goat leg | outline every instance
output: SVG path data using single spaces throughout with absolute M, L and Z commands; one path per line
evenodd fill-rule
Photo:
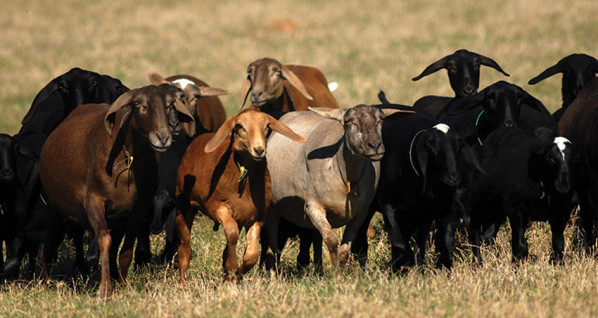
M 215 210 L 215 216 L 218 221 L 223 227 L 224 233 L 227 241 L 227 245 L 223 254 L 223 259 L 224 279 L 227 281 L 232 281 L 236 279 L 236 275 L 238 274 L 239 267 L 236 253 L 236 249 L 239 236 L 239 227 L 237 222 L 233 218 L 231 214 L 231 210 L 226 204 L 222 204 Z M 259 229 L 256 237 L 259 238 Z M 257 239 L 252 237 L 253 240 Z
M 256 263 L 258 259 L 259 255 L 259 243 L 260 233 L 264 222 L 255 222 L 248 228 L 246 233 L 247 241 L 247 246 L 244 253 L 242 267 L 240 274 L 244 274 L 248 272 Z
M 324 208 L 314 201 L 307 201 L 305 204 L 304 210 L 307 215 L 314 226 L 320 233 L 322 236 L 323 240 L 326 244 L 331 258 L 331 262 L 335 268 L 339 268 L 338 245 L 338 238 L 332 230 L 332 228 L 330 224 L 326 218 L 326 212 Z M 348 255 L 349 250 L 347 250 Z

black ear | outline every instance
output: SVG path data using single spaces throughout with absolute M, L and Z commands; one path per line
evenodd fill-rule
M 469 96 L 458 97 L 453 99 L 442 109 L 441 113 L 452 115 L 458 115 L 462 113 L 466 112 L 478 106 L 482 105 L 485 95 L 484 91 L 477 94 Z
M 598 60 L 592 57 L 593 60 L 592 65 L 594 73 L 598 73 Z
M 121 151 L 126 140 L 127 131 L 131 121 L 132 115 L 133 114 L 129 114 L 124 122 L 118 131 L 116 138 L 110 152 L 107 163 L 106 167 L 106 171 L 109 176 L 111 176 L 114 169 L 114 162 L 116 157 Z
M 562 72 L 562 68 L 559 62 L 543 71 L 542 73 L 535 77 L 531 79 L 528 83 L 529 85 L 533 85 L 549 77 L 558 73 Z
M 521 89 L 521 90 L 523 94 L 523 103 L 537 110 L 541 113 L 543 113 L 546 115 L 550 116 L 550 113 L 543 104 L 543 103 L 531 95 L 527 92 L 525 90 Z
M 429 149 L 425 146 L 428 139 L 426 136 L 426 132 L 423 132 L 422 135 L 416 143 L 415 148 L 415 155 L 417 162 L 419 166 L 420 176 L 423 181 L 422 193 L 425 193 L 427 189 L 427 164 L 429 156 Z
M 441 69 L 445 68 L 448 57 L 453 55 L 449 55 L 444 57 L 428 66 L 421 74 L 411 79 L 415 82 L 423 77 L 433 73 Z
M 37 113 L 47 111 L 43 109 L 39 109 L 40 105 L 46 104 L 46 102 L 53 94 L 58 93 L 58 89 L 62 83 L 62 79 L 60 78 L 56 78 L 49 83 L 38 93 L 34 99 L 32 104 L 28 112 L 25 116 L 22 121 L 22 125 L 29 123 Z M 53 108 L 56 108 L 50 111 L 63 113 L 64 105 L 62 105 L 62 99 L 60 95 L 56 95 L 56 101 L 51 103 Z
M 472 148 L 465 143 L 464 144 L 461 150 L 461 154 L 463 157 L 464 162 L 470 164 L 476 169 L 482 173 L 486 175 L 487 174 L 481 165 L 475 153 Z
M 495 61 L 488 57 L 478 54 L 478 56 L 480 59 L 480 63 L 483 65 L 489 66 L 489 67 L 493 68 L 502 73 L 506 76 L 511 76 L 503 70 Z
M 540 181 L 543 173 L 544 167 L 544 160 L 545 147 L 539 147 L 534 151 L 532 151 L 528 160 L 528 172 L 530 179 L 536 182 Z

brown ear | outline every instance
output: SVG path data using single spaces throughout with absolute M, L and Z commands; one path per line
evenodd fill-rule
M 241 104 L 239 109 L 242 109 L 244 105 L 248 95 L 249 91 L 251 90 L 252 84 L 248 77 L 247 77 L 244 82 L 242 86 Z
M 332 108 L 318 107 L 308 107 L 308 109 L 322 116 L 332 119 L 334 119 L 342 123 L 343 123 L 343 118 L 345 111 L 346 110 Z
M 181 98 L 177 97 L 177 98 L 174 104 L 175 108 L 179 115 L 179 121 L 184 132 L 190 137 L 195 136 L 196 129 L 196 125 L 195 120 L 193 114 L 189 110 L 187 106 Z
M 213 151 L 227 138 L 234 128 L 237 117 L 238 116 L 234 116 L 229 118 L 221 125 L 212 138 L 206 145 L 204 149 L 204 152 L 208 153 Z
M 305 143 L 307 140 L 303 137 L 295 133 L 293 130 L 283 123 L 277 120 L 271 116 L 266 114 L 268 118 L 269 122 L 269 127 L 274 131 L 294 141 L 302 143 Z
M 171 83 L 167 81 L 166 80 L 164 77 L 157 73 L 152 71 L 148 73 L 148 77 L 151 83 L 155 85 L 157 85 L 165 83 Z
M 284 66 L 282 68 L 282 73 L 284 78 L 292 85 L 297 89 L 298 89 L 303 96 L 307 99 L 309 100 L 313 100 L 313 98 L 307 91 L 305 87 L 299 78 L 290 70 Z
M 231 91 L 218 88 L 214 87 L 204 86 L 198 86 L 199 91 L 201 96 L 209 96 L 226 95 L 231 94 Z
M 407 110 L 393 109 L 388 108 L 384 108 L 382 109 L 381 109 L 385 116 L 386 117 L 395 114 L 399 113 L 408 114 L 412 114 L 416 112 L 414 111 Z
M 129 105 L 132 101 L 133 96 L 137 93 L 135 89 L 124 94 L 117 98 L 117 99 L 109 108 L 104 120 L 105 127 L 109 135 L 112 135 L 112 130 L 114 125 L 115 119 L 115 113 L 124 107 Z

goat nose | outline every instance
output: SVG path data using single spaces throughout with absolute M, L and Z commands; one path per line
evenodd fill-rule
M 177 120 L 177 122 L 169 122 L 169 130 L 173 133 L 178 133 L 180 131 L 181 127 L 180 128 L 180 124 Z
M 6 168 L 2 170 L 2 176 L 5 177 L 11 177 L 13 174 L 13 170 L 11 169 Z
M 466 95 L 470 95 L 474 94 L 476 90 L 475 89 L 473 86 L 466 86 L 463 90 L 463 91 Z
M 452 174 L 448 176 L 449 181 L 454 185 L 458 185 L 460 182 L 460 178 L 459 176 L 455 174 Z
M 374 150 L 378 150 L 379 146 L 380 148 L 381 142 L 379 141 L 375 141 L 377 142 L 368 142 L 368 146 Z
M 503 122 L 502 126 L 505 127 L 515 127 L 515 122 L 511 120 Z
M 161 144 L 162 146 L 166 146 L 170 145 L 171 140 L 172 136 L 171 136 L 170 132 L 166 133 L 161 132 L 157 132 L 156 135 L 156 136 L 158 140 Z
M 265 148 L 262 146 L 257 146 L 259 147 L 254 147 L 254 153 L 255 153 L 257 157 L 262 157 L 265 151 Z

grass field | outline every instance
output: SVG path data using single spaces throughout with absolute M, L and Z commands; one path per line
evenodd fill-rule
M 48 81 L 76 66 L 116 77 L 131 89 L 148 83 L 147 74 L 151 69 L 166 75 L 189 73 L 215 86 L 234 91 L 232 95 L 221 97 L 229 115 L 236 114 L 240 100 L 240 90 L 248 63 L 268 55 L 284 62 L 318 66 L 330 80 L 340 83 L 335 95 L 343 109 L 362 103 L 376 103 L 378 89 L 384 89 L 391 101 L 410 104 L 425 94 L 452 95 L 445 70 L 415 82 L 410 80 L 432 62 L 463 47 L 495 59 L 511 77 L 507 78 L 490 68 L 482 68 L 481 88 L 499 80 L 507 80 L 524 88 L 552 110 L 561 106 L 560 75 L 529 87 L 527 81 L 568 54 L 583 53 L 598 57 L 598 2 L 591 0 L 564 1 L 540 0 L 472 1 L 409 0 L 249 1 L 164 1 L 94 1 L 56 0 L 23 2 L 0 0 L 0 73 L 0 132 L 15 134 L 35 95 Z M 355 261 L 340 273 L 333 273 L 325 254 L 325 276 L 293 270 L 297 249 L 295 242 L 283 255 L 284 275 L 276 280 L 256 269 L 237 285 L 221 283 L 221 253 L 224 246 L 223 231 L 213 232 L 206 217 L 195 220 L 189 287 L 178 288 L 175 270 L 160 268 L 130 274 L 129 284 L 117 286 L 113 297 L 106 302 L 95 298 L 95 281 L 58 279 L 44 285 L 36 281 L 18 281 L 0 286 L 0 316 L 234 316 L 403 316 L 598 317 L 598 268 L 596 260 L 582 256 L 571 248 L 572 229 L 568 228 L 565 266 L 549 265 L 550 231 L 546 224 L 535 225 L 528 233 L 531 260 L 519 265 L 511 263 L 508 230 L 501 231 L 497 249 L 484 249 L 485 265 L 474 268 L 467 248 L 451 273 L 425 266 L 402 275 L 389 275 L 387 263 L 391 257 L 384 233 L 371 242 L 369 270 L 361 273 Z M 159 251 L 162 238 L 154 236 L 155 252 Z M 65 247 L 62 254 L 66 261 L 71 251 Z

